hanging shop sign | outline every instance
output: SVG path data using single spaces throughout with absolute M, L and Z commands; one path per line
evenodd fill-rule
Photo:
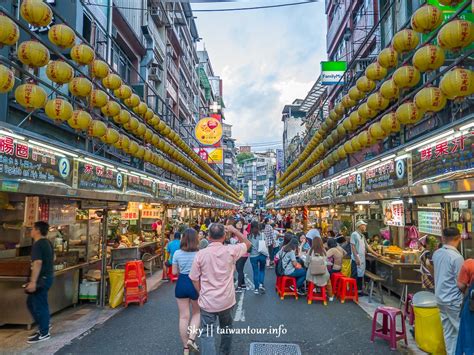
M 186 192 L 185 188 L 182 187 L 177 185 L 173 185 L 173 196 L 178 199 L 186 199 Z
M 205 161 L 209 164 L 222 164 L 223 162 L 223 148 L 219 147 L 202 147 L 200 148 L 194 148 L 194 151 Z
M 408 185 L 408 173 L 409 169 L 407 167 L 408 163 L 408 158 L 404 158 L 406 159 L 390 160 L 379 165 L 369 168 L 365 173 L 365 190 L 369 192 L 383 190 L 391 188 L 400 188 Z
M 114 192 L 123 193 L 125 184 L 124 175 L 114 169 L 81 161 L 76 161 L 78 172 L 78 189 L 91 190 L 110 192 Z
M 0 135 L 0 179 L 9 180 L 10 183 L 22 181 L 27 181 L 35 183 L 45 183 L 70 187 L 72 186 L 72 163 L 70 159 L 61 154 L 32 145 L 29 145 L 25 142 L 6 135 Z
M 442 214 L 441 210 L 418 210 L 417 214 L 418 218 L 418 229 L 420 234 L 427 234 L 439 236 L 442 236 L 443 225 L 442 220 Z
M 405 225 L 405 212 L 404 205 L 403 201 L 399 200 L 393 201 L 382 201 L 382 206 L 384 214 L 384 224 L 390 226 L 396 226 L 401 227 Z
M 335 196 L 337 197 L 348 196 L 362 192 L 362 174 L 353 174 L 355 175 L 350 175 L 335 182 Z
M 143 209 L 141 213 L 141 216 L 142 218 L 157 219 L 161 218 L 161 213 L 160 209 L 156 209 Z
M 130 221 L 139 219 L 139 208 L 140 204 L 136 202 L 129 202 L 128 205 L 127 210 L 121 212 L 121 220 L 126 220 Z
M 343 61 L 321 61 L 321 85 L 341 85 L 345 84 L 344 79 L 344 74 L 347 69 L 347 62 Z
M 413 178 L 415 182 L 431 177 L 442 175 L 447 173 L 470 169 L 474 167 L 474 157 L 472 149 L 474 142 L 474 134 L 468 133 L 459 136 L 447 139 L 434 145 L 432 144 L 422 147 L 417 151 L 413 153 Z
M 50 200 L 49 205 L 49 219 L 48 223 L 53 226 L 70 225 L 76 223 L 76 215 L 77 205 L 74 203 L 65 203 L 62 201 L 54 200 Z
M 156 185 L 154 181 L 140 176 L 128 175 L 127 178 L 126 193 L 135 194 L 142 194 L 147 195 L 153 197 L 156 195 Z
M 24 221 L 23 226 L 28 227 L 33 227 L 34 223 L 38 221 L 39 213 L 39 197 L 35 196 L 28 196 L 25 198 L 25 202 Z
M 171 184 L 165 183 L 158 183 L 157 196 L 158 198 L 163 199 L 171 199 L 172 197 L 172 188 Z
M 202 145 L 207 146 L 213 145 L 217 143 L 221 140 L 223 134 L 223 130 L 221 121 L 214 117 L 207 117 L 200 120 L 195 127 L 195 134 L 196 138 Z

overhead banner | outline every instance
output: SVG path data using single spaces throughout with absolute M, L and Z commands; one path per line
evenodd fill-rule
M 219 143 L 222 138 L 223 133 L 223 129 L 221 121 L 215 117 L 207 117 L 200 120 L 195 127 L 195 135 L 200 144 L 204 146 L 211 146 Z
M 223 162 L 223 148 L 207 147 L 203 147 L 201 148 L 194 148 L 194 151 L 205 161 L 209 164 L 222 164 Z
M 321 61 L 321 85 L 341 85 L 345 84 L 344 79 L 344 74 L 347 69 L 347 62 L 343 61 Z
M 108 192 L 118 192 L 122 193 L 124 190 L 124 178 L 123 174 L 113 169 L 106 167 L 80 161 L 77 161 L 78 167 L 78 188 L 80 189 L 101 191 Z
M 398 160 L 390 160 L 379 165 L 369 168 L 365 173 L 365 190 L 369 192 L 372 191 L 377 191 L 394 188 L 400 188 L 408 185 L 408 178 L 407 159 L 400 159 Z

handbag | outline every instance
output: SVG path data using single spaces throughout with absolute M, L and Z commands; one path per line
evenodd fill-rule
M 327 273 L 327 268 L 325 259 L 323 256 L 311 254 L 310 269 L 310 274 L 314 276 L 323 275 Z
M 269 253 L 268 248 L 266 244 L 266 242 L 264 238 L 262 238 L 258 240 L 258 247 L 257 249 L 259 253 L 265 255 L 265 256 L 269 256 Z

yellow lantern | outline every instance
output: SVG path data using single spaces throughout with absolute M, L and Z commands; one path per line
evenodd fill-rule
M 62 61 L 59 60 L 55 61 L 50 61 L 46 68 L 46 74 L 49 79 L 53 82 L 60 84 L 64 84 L 69 83 L 72 79 L 74 75 L 73 69 L 70 65 Z
M 145 114 L 144 113 L 144 117 L 145 121 L 149 123 L 150 119 L 151 121 L 155 115 L 154 114 L 153 110 L 149 108 L 148 108 Z M 170 138 L 173 139 L 173 137 Z
M 109 100 L 106 105 L 101 108 L 101 111 L 105 116 L 110 117 L 114 117 L 118 115 L 121 111 L 121 109 L 120 104 L 115 101 Z
M 68 26 L 63 24 L 58 24 L 51 27 L 48 32 L 48 37 L 51 42 L 57 46 L 61 48 L 71 48 L 74 44 L 76 36 L 74 31 Z
M 132 94 L 129 98 L 124 101 L 124 103 L 127 107 L 132 108 L 134 108 L 140 104 L 140 100 L 138 95 L 134 94 Z
M 138 143 L 137 143 L 134 141 L 130 141 L 130 144 L 127 150 L 127 151 L 130 155 L 135 156 L 135 155 L 138 151 L 139 147 Z
M 57 98 L 47 101 L 45 108 L 45 112 L 48 117 L 53 120 L 66 121 L 71 117 L 73 112 L 73 108 L 71 104 L 63 99 Z
M 404 125 L 417 123 L 423 116 L 423 111 L 418 108 L 415 104 L 414 102 L 406 102 L 399 106 L 397 110 L 396 111 L 396 116 L 399 122 Z
M 48 49 L 42 44 L 36 41 L 25 41 L 20 44 L 17 51 L 18 59 L 24 64 L 31 67 L 36 68 L 42 67 L 49 63 L 50 58 L 50 54 Z
M 45 106 L 47 99 L 47 95 L 45 91 L 37 85 L 33 84 L 26 83 L 28 84 L 23 84 L 18 86 L 15 90 L 15 99 L 19 104 L 27 109 L 32 110 L 42 108 Z
M 347 109 L 352 107 L 356 105 L 356 101 L 351 99 L 349 95 L 345 95 L 342 100 L 342 105 Z
M 123 126 L 127 131 L 131 132 L 135 131 L 138 127 L 139 126 L 139 122 L 135 117 L 131 116 L 129 122 L 123 125 L 125 126 Z
M 393 80 L 394 79 L 389 79 L 382 84 L 380 88 L 380 94 L 385 98 L 389 100 L 392 100 L 398 98 L 400 93 L 398 87 Z
M 446 97 L 451 100 L 459 100 L 471 95 L 474 94 L 474 72 L 470 70 L 462 68 L 454 68 L 444 75 L 440 82 L 440 88 Z
M 341 137 L 345 135 L 346 134 L 346 130 L 342 124 L 339 124 L 337 127 L 337 131 L 338 133 Z
M 102 141 L 107 144 L 112 145 L 116 144 L 119 141 L 120 135 L 118 131 L 112 128 L 107 128 L 105 135 L 102 137 L 101 138 Z
M 341 116 L 345 113 L 345 109 L 341 102 L 339 102 L 335 107 L 334 109 L 337 114 Z
M 342 146 L 337 149 L 337 154 L 340 159 L 345 159 L 347 156 L 347 154 L 343 146 Z
M 444 49 L 448 49 L 456 51 L 465 47 L 473 43 L 474 37 L 474 23 L 470 21 L 462 20 L 454 20 L 445 24 L 438 33 L 437 39 L 439 46 Z
M 340 119 L 342 115 L 340 115 L 334 110 L 330 110 L 328 118 L 329 117 L 332 121 L 336 122 Z
M 435 87 L 426 87 L 419 91 L 415 96 L 414 101 L 417 107 L 421 110 L 429 113 L 442 111 L 441 110 L 445 107 L 447 102 L 447 98 L 439 88 Z
M 387 74 L 387 70 L 385 67 L 381 66 L 379 62 L 375 62 L 368 65 L 365 71 L 365 76 L 370 80 L 378 81 L 383 79 Z
M 43 27 L 47 26 L 51 23 L 53 14 L 51 8 L 47 4 L 42 1 L 38 0 L 23 0 L 23 1 L 20 7 L 20 14 L 25 21 L 37 27 Z
M 433 45 L 427 45 L 418 49 L 415 53 L 413 57 L 413 64 L 415 68 L 421 72 L 431 71 L 440 68 L 444 64 L 445 58 L 444 50 L 437 46 Z
M 419 33 L 429 33 L 436 29 L 439 25 L 440 26 L 443 20 L 442 11 L 438 8 L 434 6 L 430 5 L 426 5 L 421 7 L 412 15 L 411 20 L 411 26 L 413 30 Z
M 113 116 L 113 120 L 118 124 L 123 125 L 129 122 L 131 118 L 131 115 L 129 111 L 127 110 L 120 110 L 119 114 L 115 116 Z
M 120 88 L 122 84 L 122 81 L 119 75 L 113 73 L 109 73 L 102 81 L 102 82 L 104 86 L 105 87 L 112 90 L 115 90 Z
M 127 150 L 130 144 L 130 140 L 126 135 L 122 134 L 120 134 L 118 141 L 114 144 L 114 148 L 115 146 L 116 148 L 124 151 Z
M 375 122 L 369 126 L 368 132 L 374 139 L 379 140 L 385 139 L 388 135 L 388 133 L 382 129 L 381 123 L 379 122 Z
M 398 63 L 398 54 L 396 50 L 391 46 L 389 46 L 381 51 L 378 56 L 377 60 L 380 65 L 385 68 L 388 69 L 396 67 Z
M 71 128 L 84 131 L 87 130 L 92 120 L 91 116 L 88 112 L 81 110 L 75 110 L 72 114 L 72 116 L 68 119 L 68 123 Z
M 402 53 L 408 52 L 416 48 L 419 42 L 418 34 L 414 31 L 410 29 L 403 29 L 394 35 L 392 40 L 392 44 L 394 48 L 397 52 Z
M 6 16 L 0 13 L 0 45 L 12 45 L 16 43 L 19 39 L 20 33 L 18 26 L 10 19 Z
M 73 46 L 70 52 L 71 58 L 75 62 L 80 65 L 87 65 L 91 64 L 95 57 L 95 54 L 93 49 L 89 46 L 85 44 L 79 44 L 74 46 Z
M 349 90 L 348 94 L 351 99 L 357 102 L 358 101 L 364 98 L 365 96 L 364 92 L 360 91 L 357 87 L 358 86 L 354 86 Z
M 361 146 L 367 148 L 375 144 L 376 142 L 375 138 L 374 138 L 369 134 L 368 130 L 363 130 L 357 137 L 358 141 Z
M 365 76 L 363 76 L 357 80 L 356 83 L 357 88 L 362 92 L 366 93 L 372 91 L 375 87 L 376 85 L 374 81 L 369 79 Z
M 387 108 L 389 104 L 389 100 L 384 97 L 380 92 L 375 92 L 368 97 L 367 102 L 367 106 L 371 109 L 375 111 L 381 111 Z
M 104 91 L 97 89 L 93 90 L 92 90 L 90 95 L 89 98 L 90 103 L 92 107 L 98 108 L 102 107 L 106 105 L 108 101 L 108 97 L 106 93 Z
M 358 136 L 354 137 L 350 140 L 350 143 L 354 152 L 360 151 L 362 147 L 357 137 Z
M 159 116 L 154 114 L 153 113 L 153 117 L 149 120 L 146 122 L 150 125 L 154 127 L 160 122 Z
M 360 118 L 367 121 L 368 120 L 373 118 L 377 115 L 377 111 L 374 110 L 369 107 L 366 102 L 359 106 L 359 107 L 357 111 Z
M 151 143 L 151 141 L 153 137 L 153 133 L 150 128 L 145 128 L 144 139 L 147 143 Z
M 124 100 L 128 99 L 132 94 L 132 90 L 129 86 L 122 84 L 119 89 L 114 90 L 114 95 L 118 98 Z
M 412 66 L 408 65 L 401 67 L 396 70 L 393 75 L 393 80 L 396 85 L 400 88 L 409 88 L 413 87 L 417 85 L 421 78 L 420 73 L 416 68 Z
M 400 123 L 397 118 L 397 116 L 395 112 L 391 112 L 383 116 L 380 122 L 382 129 L 389 134 L 392 133 L 396 133 L 400 131 L 401 127 L 400 128 Z
M 92 84 L 87 78 L 81 77 L 74 77 L 69 83 L 69 91 L 70 91 L 72 95 L 76 96 L 83 97 L 89 96 L 92 90 Z
M 133 108 L 133 110 L 137 115 L 142 116 L 147 112 L 148 108 L 148 106 L 143 102 L 139 102 L 141 103 L 137 106 Z
M 103 79 L 109 75 L 110 71 L 109 67 L 107 63 L 101 60 L 96 59 L 91 62 L 89 69 L 89 72 L 92 78 L 94 78 Z
M 150 162 L 152 158 L 152 154 L 151 150 L 150 150 L 146 148 L 145 151 L 144 158 L 143 156 L 144 161 L 149 162 Z M 176 167 L 173 163 L 172 167 L 172 171 L 176 171 Z
M 352 127 L 356 128 L 364 124 L 367 120 L 366 118 L 362 117 L 359 115 L 357 110 L 355 111 L 354 111 L 350 114 L 349 119 L 351 123 Z
M 153 133 L 152 135 L 151 144 L 156 147 L 158 148 L 160 140 L 159 136 L 158 135 Z
M 146 130 L 146 126 L 142 123 L 140 122 L 138 126 L 134 131 L 134 132 L 137 136 L 141 138 L 144 137 Z
M 101 121 L 97 120 L 92 120 L 90 123 L 89 127 L 88 134 L 93 137 L 99 138 L 103 137 L 106 133 L 107 131 L 107 127 L 105 123 Z
M 343 124 L 342 122 L 344 128 L 345 128 L 346 131 L 351 131 L 355 129 L 355 127 L 353 127 L 352 123 L 350 119 L 351 118 L 346 118 L 345 120 L 344 118 Z
M 136 154 L 136 157 L 139 159 L 143 159 L 145 152 L 145 150 L 143 146 L 139 146 L 139 148 Z
M 0 64 L 0 93 L 5 93 L 10 92 L 13 88 L 15 83 L 15 79 L 13 71 L 3 65 Z

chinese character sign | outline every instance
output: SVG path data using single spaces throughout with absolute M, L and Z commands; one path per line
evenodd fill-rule
M 115 170 L 106 167 L 79 161 L 78 170 L 78 188 L 88 190 L 110 191 L 123 192 L 124 186 L 124 178 L 123 174 Z
M 404 205 L 403 201 L 383 201 L 382 203 L 384 214 L 384 221 L 385 225 L 394 226 L 398 226 L 400 227 L 405 225 L 405 216 Z

